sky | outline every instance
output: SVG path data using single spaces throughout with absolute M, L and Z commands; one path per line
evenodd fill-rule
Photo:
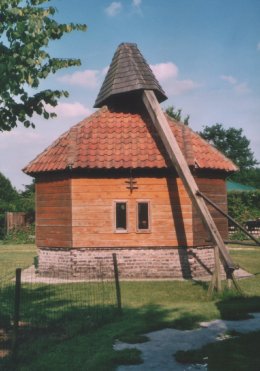
M 31 184 L 32 178 L 24 174 L 21 169 L 25 166 L 64 132 L 87 116 L 94 112 L 93 105 L 117 46 L 123 42 L 134 42 L 148 62 L 168 97 L 167 101 L 161 105 L 164 109 L 170 106 L 182 109 L 183 115 L 190 115 L 190 127 L 196 131 L 202 130 L 203 126 L 221 123 L 226 128 L 232 127 L 242 128 L 258 161 L 260 160 L 260 0 L 120 0 L 116 1 L 104 0 L 52 0 L 49 4 L 57 8 L 55 19 L 60 22 L 86 23 L 88 27 L 87 32 L 74 32 L 49 45 L 48 52 L 54 57 L 72 57 L 81 59 L 82 66 L 62 70 L 43 81 L 39 89 L 55 89 L 68 90 L 70 94 L 68 99 L 61 99 L 55 110 L 58 118 L 47 120 L 34 116 L 35 129 L 19 126 L 10 132 L 0 133 L 0 170 L 18 190 L 22 190 L 25 184 Z

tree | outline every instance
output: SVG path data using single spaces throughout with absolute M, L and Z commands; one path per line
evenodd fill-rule
M 6 210 L 5 209 L 6 205 L 13 204 L 14 204 L 18 197 L 18 193 L 14 187 L 12 185 L 9 179 L 7 178 L 0 172 L 0 212 L 3 211 L 8 211 Z
M 31 117 L 35 113 L 47 119 L 56 115 L 47 111 L 45 105 L 56 106 L 59 98 L 63 96 L 67 97 L 69 92 L 49 89 L 37 92 L 31 94 L 30 91 L 38 88 L 41 80 L 46 78 L 50 73 L 54 73 L 63 68 L 80 65 L 80 59 L 64 58 L 52 58 L 46 50 L 50 41 L 61 39 L 65 33 L 69 33 L 75 30 L 86 30 L 86 25 L 80 24 L 60 24 L 54 20 L 53 16 L 56 12 L 56 8 L 49 6 L 43 8 L 43 4 L 52 0 L 1 0 L 0 5 L 0 74 L 1 78 L 0 91 L 0 131 L 9 131 L 17 126 L 18 122 L 22 122 L 25 127 L 34 127 Z
M 174 106 L 170 106 L 166 109 L 166 113 L 171 117 L 177 121 L 182 121 L 185 125 L 189 125 L 189 120 L 190 116 L 188 115 L 184 118 L 182 118 L 182 109 L 177 109 L 176 111 Z
M 259 163 L 254 157 L 254 155 L 250 147 L 250 142 L 243 133 L 242 129 L 231 128 L 225 129 L 222 124 L 217 123 L 212 126 L 205 126 L 202 132 L 199 133 L 201 136 L 212 144 L 229 158 L 239 167 L 241 172 L 252 168 Z
M 14 212 L 21 211 L 26 213 L 28 220 L 34 221 L 35 205 L 35 183 L 25 186 L 25 190 L 21 192 L 17 192 L 17 191 L 13 186 L 8 178 L 6 178 L 0 171 L 0 240 L 4 236 L 5 232 L 5 212 Z
M 232 175 L 232 180 L 254 187 L 257 189 L 260 189 L 260 168 L 258 167 L 254 167 L 256 168 L 252 168 L 245 170 L 241 171 Z M 259 210 L 260 209 L 260 205 L 258 205 Z

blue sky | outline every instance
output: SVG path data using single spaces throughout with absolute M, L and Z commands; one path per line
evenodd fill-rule
M 163 108 L 173 105 L 177 108 L 182 108 L 184 115 L 190 114 L 190 127 L 196 131 L 202 129 L 203 125 L 212 125 L 218 122 L 227 127 L 243 128 L 244 133 L 251 142 L 251 147 L 256 157 L 260 161 L 260 38 L 260 0 L 121 0 L 116 1 L 102 0 L 54 0 L 49 2 L 59 10 L 55 17 L 60 22 L 86 23 L 88 27 L 87 32 L 75 32 L 50 45 L 49 51 L 52 56 L 81 58 L 82 63 L 81 67 L 62 70 L 48 78 L 42 83 L 41 88 L 67 89 L 70 93 L 70 97 L 61 101 L 56 110 L 58 118 L 48 121 L 35 117 L 36 130 L 19 127 L 8 133 L 0 133 L 0 170 L 19 189 L 31 182 L 31 178 L 22 173 L 21 168 L 55 140 L 59 135 L 94 111 L 93 105 L 110 62 L 117 47 L 122 42 L 135 42 L 152 68 L 168 97 Z

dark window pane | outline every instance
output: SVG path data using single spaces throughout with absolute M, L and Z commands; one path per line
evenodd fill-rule
M 122 230 L 126 230 L 127 228 L 127 219 L 126 210 L 127 206 L 126 202 L 120 202 L 116 203 L 116 229 Z
M 149 229 L 149 216 L 148 203 L 146 202 L 141 202 L 139 203 L 138 204 L 138 229 L 142 230 L 147 229 Z

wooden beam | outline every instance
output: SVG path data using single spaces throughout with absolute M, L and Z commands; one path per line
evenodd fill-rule
M 152 90 L 144 90 L 142 98 L 145 105 L 154 125 L 155 125 L 171 161 L 179 176 L 182 180 L 185 187 L 194 205 L 198 212 L 214 243 L 218 247 L 225 270 L 233 272 L 236 267 L 230 256 L 221 236 L 209 211 L 203 199 L 198 194 L 199 190 L 186 161 L 181 151 L 174 135 L 160 106 L 154 93 Z

